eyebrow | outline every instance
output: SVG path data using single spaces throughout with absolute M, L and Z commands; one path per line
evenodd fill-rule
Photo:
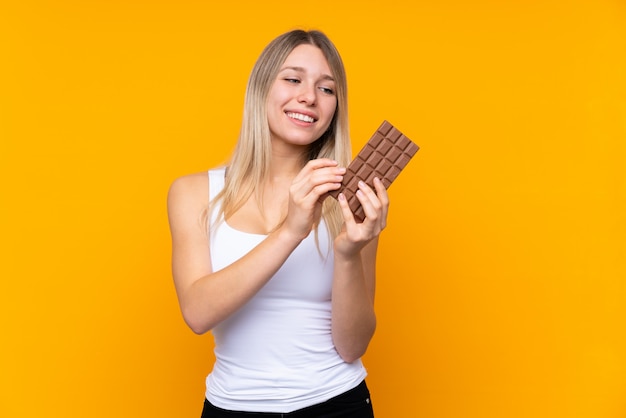
M 286 70 L 293 70 L 297 72 L 301 72 L 304 73 L 306 72 L 305 68 L 296 66 L 289 66 L 281 68 L 280 72 L 282 72 Z M 331 81 L 335 81 L 333 77 L 332 76 L 327 74 L 323 74 L 321 78 L 322 79 Z

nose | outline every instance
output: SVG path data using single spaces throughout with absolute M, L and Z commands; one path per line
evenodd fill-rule
M 297 99 L 299 103 L 303 103 L 310 106 L 315 105 L 316 99 L 316 93 L 315 86 L 311 85 L 306 85 L 303 83 Z

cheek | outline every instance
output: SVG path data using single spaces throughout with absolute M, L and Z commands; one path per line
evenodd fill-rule
M 283 104 L 287 100 L 288 92 L 284 89 L 279 88 L 275 83 L 270 90 L 268 96 L 268 103 L 271 105 L 279 106 Z
M 335 96 L 326 96 L 328 97 L 324 97 L 324 100 L 325 104 L 330 111 L 334 114 L 337 107 L 338 101 L 337 97 Z
M 328 98 L 330 99 L 324 103 L 325 107 L 325 114 L 327 114 L 329 119 L 328 124 L 331 121 L 336 111 L 337 107 L 337 103 L 336 99 L 332 98 L 333 99 Z
M 268 119 L 271 121 L 277 118 L 280 113 L 282 113 L 282 109 L 283 101 L 280 95 L 274 93 L 278 92 L 270 92 L 270 96 L 269 94 L 266 105 Z

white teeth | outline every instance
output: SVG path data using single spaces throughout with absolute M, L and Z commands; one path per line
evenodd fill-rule
M 302 121 L 311 123 L 315 121 L 315 119 L 309 116 L 297 113 L 289 112 L 287 112 L 287 116 L 291 118 L 300 120 Z

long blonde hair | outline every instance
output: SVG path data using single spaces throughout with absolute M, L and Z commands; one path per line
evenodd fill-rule
M 256 187 L 268 179 L 271 156 L 270 131 L 267 116 L 267 97 L 282 65 L 293 49 L 302 44 L 308 44 L 319 48 L 327 60 L 334 79 L 337 103 L 336 110 L 329 128 L 320 138 L 310 145 L 302 166 L 309 160 L 322 157 L 334 159 L 342 166 L 347 166 L 351 157 L 347 108 L 347 82 L 343 62 L 335 46 L 325 34 L 319 31 L 293 30 L 277 37 L 266 46 L 253 67 L 248 82 L 245 97 L 242 125 L 238 141 L 228 165 L 224 188 L 211 203 L 211 207 L 215 207 L 215 202 L 220 202 L 217 219 L 225 219 L 235 212 L 255 193 L 259 203 L 263 201 L 262 188 Z M 333 198 L 326 198 L 323 207 L 322 216 L 328 226 L 332 238 L 340 232 L 342 218 L 338 204 Z

